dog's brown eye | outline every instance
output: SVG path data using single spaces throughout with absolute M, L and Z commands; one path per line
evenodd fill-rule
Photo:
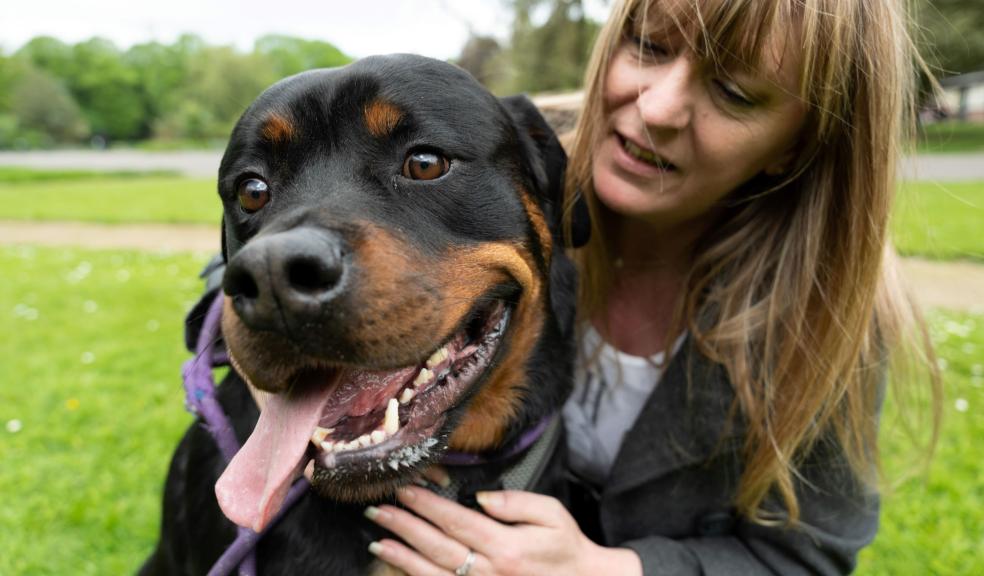
M 264 181 L 253 178 L 243 181 L 239 186 L 238 198 L 242 209 L 248 213 L 252 213 L 257 211 L 267 204 L 270 198 L 268 185 Z
M 432 152 L 414 152 L 409 155 L 405 161 L 403 168 L 403 176 L 415 180 L 432 180 L 440 177 L 447 173 L 449 166 L 449 161 L 444 157 Z

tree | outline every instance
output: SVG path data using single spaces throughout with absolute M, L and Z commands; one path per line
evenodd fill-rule
M 349 63 L 352 59 L 330 43 L 314 40 L 309 40 L 280 35 L 267 35 L 257 40 L 254 45 L 254 53 L 264 56 L 268 59 L 277 78 L 283 78 L 309 69 L 335 67 Z
M 501 82 L 504 75 L 501 63 L 502 48 L 494 38 L 471 34 L 455 63 L 470 73 L 480 82 L 487 87 L 493 86 L 497 82 Z
M 980 70 L 984 69 L 984 12 L 980 0 L 920 0 L 917 5 L 917 17 L 921 27 L 921 32 L 918 36 L 922 52 L 939 76 L 946 76 Z
M 145 112 L 138 132 L 141 138 L 152 135 L 155 121 L 173 112 L 180 105 L 180 92 L 188 80 L 190 60 L 205 46 L 199 39 L 185 36 L 177 42 L 169 46 L 156 42 L 134 45 L 123 56 L 123 61 L 126 67 L 134 72 L 135 88 Z
M 32 68 L 26 72 L 11 92 L 11 111 L 18 124 L 19 129 L 37 132 L 56 142 L 76 142 L 88 137 L 89 130 L 83 115 L 79 107 L 63 84 L 48 73 Z
M 146 124 L 145 116 L 147 112 L 138 87 L 138 80 L 136 72 L 124 64 L 121 54 L 112 42 L 98 37 L 72 46 L 73 62 L 75 69 L 70 86 L 73 93 L 85 112 L 93 132 L 108 138 L 128 140 L 146 136 L 140 131 Z
M 514 13 L 514 20 L 507 60 L 507 72 L 501 82 L 492 84 L 496 93 L 560 91 L 575 89 L 581 86 L 584 72 L 594 40 L 600 27 L 585 15 L 582 0 L 507 0 Z M 548 14 L 543 24 L 536 25 L 534 16 L 546 10 Z

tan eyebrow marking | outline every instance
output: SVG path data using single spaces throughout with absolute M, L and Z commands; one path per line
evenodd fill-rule
M 364 117 L 366 125 L 370 133 L 376 137 L 382 137 L 388 135 L 396 126 L 403 117 L 403 113 L 394 105 L 388 102 L 377 99 L 369 103 L 364 109 Z
M 295 134 L 295 129 L 293 124 L 290 119 L 277 113 L 271 113 L 264 122 L 261 132 L 263 138 L 274 143 L 284 143 L 291 139 Z

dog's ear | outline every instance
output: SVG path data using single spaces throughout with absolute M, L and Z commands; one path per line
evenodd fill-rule
M 499 99 L 509 113 L 517 129 L 526 160 L 544 204 L 555 237 L 563 238 L 562 226 L 565 179 L 567 156 L 555 133 L 536 107 L 526 96 L 518 95 Z M 572 207 L 571 220 L 571 235 L 569 246 L 576 248 L 584 245 L 588 241 L 590 234 L 590 219 L 587 206 L 581 194 L 577 194 L 575 203 Z
M 213 300 L 217 297 L 221 298 L 221 284 L 225 266 L 224 254 L 216 254 L 206 265 L 198 276 L 206 281 L 204 290 L 198 301 L 186 315 L 185 324 L 185 340 L 186 348 L 191 352 L 195 351 L 205 316 Z
M 226 227 L 224 215 L 223 214 L 221 221 L 221 255 L 224 263 L 228 263 L 229 259 L 229 256 L 227 248 L 226 233 Z

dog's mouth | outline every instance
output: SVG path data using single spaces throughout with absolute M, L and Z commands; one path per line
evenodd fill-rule
M 409 469 L 425 465 L 446 449 L 445 424 L 462 413 L 456 409 L 465 405 L 493 365 L 509 323 L 511 310 L 500 299 L 475 308 L 460 328 L 421 362 L 389 370 L 373 370 L 353 368 L 310 368 L 301 371 L 287 394 L 270 395 L 253 432 L 216 484 L 216 496 L 225 515 L 237 524 L 261 531 L 278 511 L 292 481 L 313 462 L 313 480 L 316 488 L 354 481 L 362 485 L 355 493 L 370 494 L 365 485 L 388 486 L 390 490 L 410 478 Z
M 413 465 L 426 458 L 438 442 L 434 436 L 444 422 L 449 411 L 458 406 L 478 379 L 490 366 L 509 320 L 509 311 L 501 301 L 481 311 L 422 363 L 389 371 L 346 371 L 326 404 L 318 425 L 311 435 L 309 453 L 318 467 L 328 470 L 344 469 L 355 464 L 372 463 L 381 471 Z

